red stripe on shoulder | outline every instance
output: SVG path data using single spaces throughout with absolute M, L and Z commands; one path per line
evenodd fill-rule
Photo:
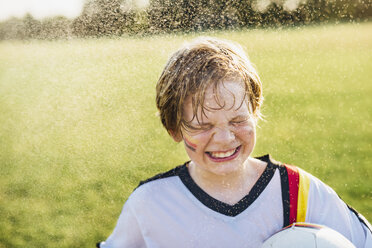
M 290 223 L 295 223 L 297 218 L 297 205 L 298 199 L 299 179 L 299 173 L 297 167 L 291 165 L 285 164 L 284 165 L 286 168 L 288 175 L 289 192 L 290 202 L 290 216 L 289 214 Z

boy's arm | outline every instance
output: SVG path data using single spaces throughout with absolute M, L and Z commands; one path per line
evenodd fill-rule
M 357 213 L 350 209 L 338 196 L 333 189 L 323 183 L 318 179 L 310 175 L 311 179 L 308 200 L 308 205 L 306 217 L 306 222 L 315 223 L 325 225 L 341 233 L 347 238 L 358 248 L 370 248 L 372 244 L 372 234 L 370 229 L 370 225 L 366 219 L 362 220 Z
M 105 248 L 113 248 L 120 247 L 124 248 L 128 247 L 146 247 L 142 234 L 139 224 L 134 213 L 131 208 L 129 199 L 125 204 L 118 220 L 115 228 L 113 232 L 106 241 L 98 243 L 96 247 Z

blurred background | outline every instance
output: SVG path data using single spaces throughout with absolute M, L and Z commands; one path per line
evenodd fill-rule
M 262 110 L 264 117 L 257 130 L 257 144 L 252 156 L 259 156 L 269 153 L 277 160 L 299 166 L 330 185 L 344 200 L 372 221 L 372 168 L 371 161 L 372 139 L 372 43 L 371 2 L 359 0 L 218 1 L 173 1 L 169 0 L 145 1 L 92 0 L 84 1 L 0 0 L 0 237 L 0 247 L 94 247 L 96 242 L 105 240 L 111 233 L 127 198 L 140 181 L 183 163 L 188 159 L 182 144 L 174 143 L 160 123 L 155 105 L 155 84 L 169 56 L 183 43 L 201 35 L 214 36 L 232 40 L 241 44 L 255 65 L 262 80 L 265 99 Z
M 27 1 L 23 0 L 11 1 L 1 0 L 0 22 L 0 39 L 52 39 L 57 38 L 82 37 L 120 36 L 126 34 L 148 34 L 168 32 L 183 32 L 202 31 L 214 29 L 226 29 L 304 25 L 318 23 L 358 22 L 370 20 L 372 15 L 372 6 L 371 1 L 365 0 L 244 0 L 240 1 L 232 0 L 120 0 L 52 1 L 38 0 Z

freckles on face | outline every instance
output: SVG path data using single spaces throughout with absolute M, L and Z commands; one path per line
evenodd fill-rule
M 253 124 L 253 121 L 247 125 L 239 127 L 237 129 L 235 133 L 237 138 L 247 144 L 252 144 L 252 142 L 255 143 L 256 135 L 254 122 Z
M 250 136 L 254 134 L 255 132 L 255 128 L 253 122 L 250 122 L 249 125 L 243 126 L 238 128 L 238 130 L 237 130 L 239 135 L 242 136 Z
M 198 107 L 197 113 L 194 113 L 194 107 L 191 95 L 185 102 L 183 108 L 183 118 L 189 124 L 189 128 L 183 129 L 181 131 L 186 150 L 196 153 L 215 151 L 226 151 L 245 144 L 247 138 L 255 135 L 255 122 L 251 117 L 244 89 L 240 83 L 232 82 L 226 82 L 219 87 L 220 93 L 216 94 L 213 87 L 208 88 L 205 94 L 204 103 L 205 107 Z M 253 143 L 251 141 L 247 143 Z
M 185 101 L 183 108 L 183 118 L 189 125 L 181 129 L 182 138 L 184 143 L 184 147 L 191 161 L 199 168 L 206 172 L 220 175 L 224 175 L 241 170 L 252 152 L 254 148 L 256 139 L 256 122 L 252 115 L 246 98 L 244 89 L 240 86 L 239 82 L 225 82 L 221 87 L 217 98 L 213 87 L 208 88 L 205 94 L 204 104 L 205 104 L 204 112 L 202 112 L 203 108 L 199 107 L 197 113 L 194 113 L 194 108 L 191 96 Z

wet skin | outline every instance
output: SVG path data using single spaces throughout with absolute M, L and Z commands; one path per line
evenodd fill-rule
M 200 108 L 197 112 L 200 123 L 193 116 L 193 111 L 191 97 L 188 98 L 184 106 L 184 117 L 186 121 L 190 121 L 190 128 L 182 129 L 182 138 L 185 144 L 186 151 L 191 160 L 189 167 L 190 174 L 211 182 L 215 180 L 225 179 L 229 181 L 240 178 L 245 175 L 249 164 L 249 156 L 252 152 L 255 145 L 255 122 L 250 113 L 246 102 L 242 103 L 244 95 L 244 90 L 240 84 L 236 82 L 226 82 L 220 87 L 219 98 L 219 103 L 225 103 L 223 108 L 217 103 L 212 87 L 206 90 L 204 105 L 211 109 L 205 111 L 206 116 L 202 114 Z

